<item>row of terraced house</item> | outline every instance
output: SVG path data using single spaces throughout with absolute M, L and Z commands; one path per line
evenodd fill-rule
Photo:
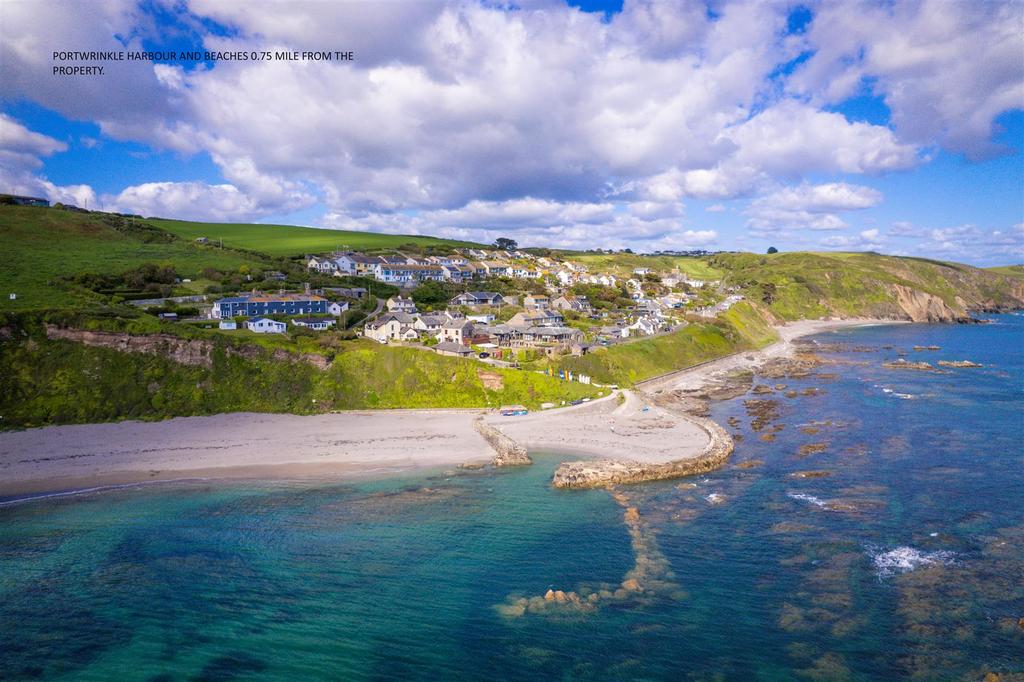
M 400 254 L 373 256 L 352 252 L 343 252 L 326 257 L 312 256 L 307 259 L 307 267 L 320 273 L 341 276 L 366 276 L 391 284 L 412 284 L 429 281 L 449 281 L 457 283 L 494 277 L 509 277 L 523 279 L 538 279 L 543 275 L 538 269 L 511 262 L 508 255 L 502 254 L 502 259 L 478 260 L 462 255 L 417 257 Z

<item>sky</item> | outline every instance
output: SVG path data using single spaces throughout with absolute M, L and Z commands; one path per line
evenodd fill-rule
M 603 0 L 308 2 L 221 0 L 0 0 L 0 192 L 26 194 L 95 209 L 190 220 L 273 223 L 448 237 L 484 242 L 507 236 L 523 245 L 581 249 L 686 250 L 868 250 L 989 265 L 1024 263 L 1024 2 L 987 0 L 845 0 L 836 2 Z M 352 61 L 217 59 L 55 60 L 54 51 L 237 52 L 352 51 Z M 54 66 L 103 66 L 103 75 L 54 75 Z

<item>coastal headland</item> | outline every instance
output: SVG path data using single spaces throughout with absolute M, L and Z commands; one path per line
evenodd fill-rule
M 796 337 L 848 326 L 892 323 L 886 320 L 846 320 L 801 321 L 778 327 L 779 341 L 758 351 L 738 353 L 658 378 L 588 403 L 516 417 L 500 417 L 492 411 L 477 409 L 349 411 L 310 416 L 252 413 L 235 413 L 204 417 L 184 417 L 155 422 L 128 421 L 115 423 L 54 426 L 0 434 L 0 496 L 12 496 L 154 481 L 225 478 L 249 479 L 334 478 L 381 475 L 422 468 L 493 463 L 497 465 L 527 464 L 529 452 L 549 452 L 587 458 L 562 464 L 553 482 L 558 487 L 580 487 L 658 479 L 707 471 L 724 464 L 732 450 L 732 440 L 717 424 L 661 399 L 667 391 L 699 387 L 728 373 L 753 368 L 771 359 L 790 355 Z

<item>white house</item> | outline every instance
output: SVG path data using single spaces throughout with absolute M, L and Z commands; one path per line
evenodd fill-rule
M 247 328 L 256 333 L 284 333 L 286 329 L 286 324 L 281 322 L 262 317 L 258 317 L 247 321 Z
M 349 309 L 349 302 L 335 302 L 329 302 L 327 309 L 328 313 L 337 317 Z
M 335 320 L 323 318 L 296 318 L 292 320 L 292 324 L 295 326 L 308 328 L 317 331 L 325 331 L 335 324 L 337 324 Z
M 322 273 L 328 274 L 332 273 L 338 269 L 338 264 L 334 261 L 329 259 L 316 257 L 315 256 L 310 258 L 307 264 L 308 269 L 315 270 Z
M 232 320 L 221 320 L 219 323 L 219 329 L 224 330 L 233 330 L 237 329 L 237 323 Z
M 404 298 L 400 296 L 389 298 L 386 303 L 387 309 L 393 312 L 400 312 L 412 314 L 417 312 L 416 303 L 410 298 Z

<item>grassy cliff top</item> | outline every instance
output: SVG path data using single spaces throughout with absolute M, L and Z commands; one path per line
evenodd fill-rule
M 296 226 L 234 223 L 212 223 L 159 219 L 146 219 L 147 223 L 190 241 L 200 237 L 205 237 L 214 243 L 222 239 L 225 246 L 255 251 L 273 256 L 297 256 L 322 253 L 343 249 L 362 250 L 392 248 L 410 244 L 423 246 L 480 248 L 480 244 L 425 236 L 399 235 L 324 229 Z
M 185 277 L 194 277 L 205 268 L 234 270 L 244 264 L 258 264 L 256 260 L 236 252 L 200 247 L 157 229 L 111 214 L 73 212 L 57 209 L 0 205 L 0 235 L 4 256 L 0 261 L 0 311 L 56 307 L 82 302 L 57 282 L 60 278 L 80 273 L 115 274 L 146 263 L 171 264 Z M 10 300 L 11 292 L 18 297 Z

